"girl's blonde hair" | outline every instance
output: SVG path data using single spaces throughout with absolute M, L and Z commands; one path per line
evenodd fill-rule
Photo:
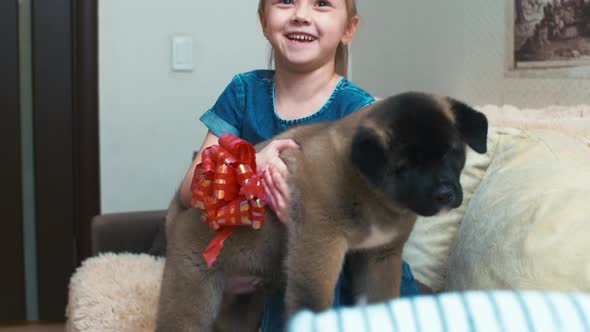
M 335 58 L 335 72 L 342 76 L 347 77 L 348 67 L 348 60 L 349 56 L 348 45 L 340 43 L 337 48 Z M 355 0 L 345 0 L 347 12 L 347 25 L 350 26 L 353 18 L 358 15 L 357 11 L 356 2 Z M 260 14 L 264 13 L 264 5 L 266 0 L 259 0 L 258 11 Z M 274 62 L 274 53 L 272 49 L 271 50 L 269 61 L 270 68 Z

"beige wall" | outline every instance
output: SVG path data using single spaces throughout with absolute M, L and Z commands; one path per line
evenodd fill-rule
M 353 44 L 353 54 L 352 63 L 355 81 L 373 93 L 381 96 L 405 90 L 420 90 L 451 95 L 474 104 L 502 104 L 506 103 L 522 106 L 537 107 L 549 104 L 567 104 L 590 103 L 590 80 L 570 79 L 518 79 L 504 77 L 506 52 L 507 18 L 507 0 L 457 0 L 453 1 L 399 0 L 359 0 L 363 24 L 357 43 Z
M 359 29 L 351 46 L 351 79 L 358 84 L 376 96 L 385 96 L 407 90 L 411 76 L 413 63 L 410 53 L 408 27 L 411 21 L 408 15 L 410 5 L 409 1 L 373 0 L 357 0 L 360 19 Z
M 159 1 L 151 0 L 104 0 L 99 2 L 100 64 L 100 128 L 101 196 L 103 212 L 166 208 L 171 197 L 190 163 L 193 151 L 198 149 L 207 131 L 197 118 L 211 106 L 233 75 L 239 72 L 266 67 L 268 54 L 266 44 L 258 26 L 256 1 L 235 1 L 220 3 L 216 1 L 176 0 Z M 193 36 L 194 54 L 194 72 L 171 72 L 171 36 L 177 34 Z

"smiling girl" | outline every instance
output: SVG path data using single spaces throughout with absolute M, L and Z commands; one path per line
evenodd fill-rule
M 338 119 L 374 102 L 373 97 L 347 79 L 348 47 L 358 27 L 359 19 L 354 0 L 260 0 L 258 10 L 262 32 L 272 47 L 271 60 L 274 64 L 274 70 L 257 70 L 236 75 L 225 89 L 216 102 L 200 119 L 209 130 L 199 151 L 218 143 L 218 137 L 224 133 L 231 133 L 255 144 L 268 139 L 294 126 Z M 287 212 L 289 197 L 285 179 L 287 170 L 278 153 L 287 148 L 297 148 L 297 144 L 291 140 L 275 140 L 256 155 L 259 171 L 265 171 L 264 183 L 268 204 L 283 222 L 289 222 Z M 262 331 L 281 331 L 282 323 L 283 294 L 276 294 L 265 306 L 262 321 Z M 255 290 L 263 281 L 255 276 L 233 276 L 228 278 L 226 291 L 236 293 L 247 293 Z M 181 201 L 188 207 L 191 199 L 190 186 L 195 167 L 202 160 L 200 151 L 185 176 L 181 188 Z M 335 292 L 334 306 L 349 303 L 341 294 L 345 278 L 341 277 Z

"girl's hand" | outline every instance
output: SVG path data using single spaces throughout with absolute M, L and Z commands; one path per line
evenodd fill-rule
M 300 148 L 292 139 L 274 140 L 259 152 L 256 155 L 256 160 L 259 171 L 263 172 L 263 184 L 268 205 L 276 214 L 280 221 L 285 222 L 287 217 L 289 202 L 289 193 L 286 181 L 286 177 L 288 172 L 287 167 L 283 161 L 279 157 L 280 152 L 288 148 Z

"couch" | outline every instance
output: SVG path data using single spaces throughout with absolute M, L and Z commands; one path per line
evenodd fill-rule
M 470 291 L 525 290 L 585 293 L 590 291 L 590 184 L 590 106 L 561 107 L 555 106 L 542 109 L 526 109 L 507 105 L 503 106 L 485 105 L 477 108 L 487 115 L 490 122 L 487 153 L 483 155 L 469 152 L 461 181 L 464 191 L 464 201 L 460 207 L 445 215 L 419 219 L 404 250 L 404 259 L 410 263 L 416 279 L 438 294 L 453 292 L 460 294 Z M 68 331 L 137 331 L 153 329 L 159 286 L 164 259 L 155 257 L 165 249 L 160 245 L 165 211 L 140 212 L 98 215 L 93 221 L 92 229 L 94 257 L 87 259 L 71 278 L 69 299 L 66 311 Z

